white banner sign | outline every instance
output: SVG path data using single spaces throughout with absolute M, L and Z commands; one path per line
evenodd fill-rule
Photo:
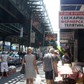
M 59 25 L 60 29 L 84 29 L 84 12 L 82 11 L 62 11 L 60 12 L 59 13 Z

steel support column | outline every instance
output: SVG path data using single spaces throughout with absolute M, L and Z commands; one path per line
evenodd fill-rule
M 31 40 L 32 28 L 32 14 L 30 14 L 30 47 L 32 42 L 31 41 Z

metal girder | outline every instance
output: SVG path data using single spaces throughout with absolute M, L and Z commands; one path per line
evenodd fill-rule
M 41 4 L 42 0 L 28 0 L 28 2 L 36 3 L 36 4 L 40 2 Z
M 42 0 L 41 1 L 39 0 L 37 2 L 34 2 L 35 0 L 30 0 L 27 2 L 31 9 L 32 10 L 32 12 L 37 19 L 38 16 L 40 22 L 43 23 L 45 26 L 44 21 L 47 22 L 45 21 L 46 19 L 45 19 L 47 17 L 49 19 L 46 9 L 45 9 L 44 3 L 42 2 Z M 49 20 L 49 23 L 46 24 L 52 24 L 50 23 L 50 20 Z M 37 7 L 39 6 L 39 8 L 41 8 L 41 9 L 36 8 Z M 45 15 L 44 13 L 46 13 Z M 40 3 L 42 3 L 40 4 Z M 44 7 L 42 8 L 42 7 Z M 33 7 L 32 7 L 33 6 Z M 34 8 L 35 7 L 35 8 Z M 42 14 L 41 14 L 42 13 Z
M 49 25 L 50 23 L 51 25 L 50 20 L 48 16 L 46 8 L 44 4 L 43 0 L 20 0 L 16 1 L 18 0 L 13 1 L 15 0 L 11 0 L 9 1 L 13 3 L 14 6 L 15 4 L 15 6 L 25 17 L 29 18 L 29 16 L 30 12 L 33 16 L 36 16 L 32 18 L 38 17 L 38 18 L 40 22 L 41 23 L 42 23 L 46 20 L 46 16 L 49 20 Z M 43 20 L 44 17 L 45 20 Z M 42 15 L 41 16 L 41 14 L 42 14 Z M 41 21 L 41 19 L 42 19 L 42 20 Z M 45 24 L 44 25 L 45 27 Z
M 43 6 L 39 4 L 38 5 L 34 4 L 33 4 L 29 4 L 28 3 L 29 7 L 36 6 Z
M 21 27 L 16 26 L 12 24 L 8 24 L 10 25 L 17 29 L 19 32 L 21 29 Z M 23 30 L 24 34 L 28 34 L 24 31 Z
M 34 10 L 41 10 L 41 8 L 36 8 L 30 7 Z
M 11 32 L 7 29 L 6 28 L 4 29 L 5 28 L 0 25 L 0 32 L 1 32 L 5 34 L 12 34 L 12 32 Z
M 44 10 L 36 8 L 34 9 L 31 10 L 33 11 L 44 11 Z
M 6 24 L 0 24 L 1 25 L 4 27 L 5 27 L 9 30 L 10 29 L 15 32 L 17 33 L 21 33 L 20 32 L 10 27 Z
M 34 16 L 43 17 L 45 17 L 45 15 L 39 14 L 40 15 L 35 14 Z
M 28 4 L 30 8 L 35 9 L 40 9 L 41 8 L 42 10 L 42 5 L 38 5 Z
M 32 10 L 32 13 L 35 15 L 36 14 L 40 15 L 39 14 L 45 15 L 44 11 L 39 10 L 41 11 L 38 10 L 34 11 L 36 10 Z
M 23 15 L 27 18 L 29 18 L 29 12 L 27 11 L 28 7 L 26 0 L 19 0 L 15 2 L 14 0 L 9 0 L 18 10 L 21 14 L 22 12 L 22 16 Z
M 46 12 L 44 11 L 31 11 L 36 13 L 37 12 L 41 13 L 39 12 Z

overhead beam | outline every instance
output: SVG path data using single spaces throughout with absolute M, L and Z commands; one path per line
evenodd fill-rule
M 15 20 L 14 23 L 16 20 L 16 24 L 18 22 L 24 22 L 26 20 L 24 16 L 13 6 L 9 0 L 0 0 L 0 8 L 1 8 L 5 11 L 11 16 L 16 19 Z M 7 20 L 1 20 L 4 22 L 9 21 Z M 14 22 L 12 20 L 9 22 Z M 5 3 L 4 4 L 4 2 L 5 2 Z M 10 5 L 10 6 L 9 7 L 9 5 Z M 13 9 L 13 10 L 12 11 L 12 9 Z M 0 22 L 1 22 L 1 21 L 0 20 Z
M 4 27 L 5 27 L 12 30 L 13 31 L 17 33 L 19 33 L 21 32 L 16 30 L 12 28 L 11 28 L 8 26 L 4 24 L 0 24 L 1 25 Z
M 10 34 L 11 34 L 13 33 L 7 30 L 6 31 L 6 27 L 5 29 L 0 26 L 0 32 L 4 33 L 5 35 L 5 33 Z

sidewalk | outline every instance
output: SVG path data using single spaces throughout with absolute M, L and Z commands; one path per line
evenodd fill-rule
M 0 79 L 0 84 L 26 84 L 26 79 L 25 81 L 24 75 L 19 72 L 21 67 L 18 67 L 15 74 L 13 74 L 8 77 L 7 77 Z M 37 75 L 37 77 L 35 79 L 34 84 L 46 84 L 45 75 L 43 70 L 42 63 L 41 61 L 38 61 L 37 64 L 38 65 L 39 75 Z M 55 84 L 57 84 L 56 82 Z
M 39 67 L 38 65 L 39 73 L 39 75 L 37 75 L 36 80 L 35 78 L 34 84 L 46 84 L 45 81 L 45 76 L 43 70 L 42 65 L 41 63 Z M 26 79 L 25 81 L 24 77 L 23 75 L 23 79 L 22 79 L 18 82 L 15 84 L 26 84 Z
M 23 74 L 19 74 L 21 73 L 19 72 L 21 68 L 22 67 L 18 67 L 16 70 L 16 73 L 9 75 L 11 76 L 5 77 L 0 79 L 0 84 L 27 84 L 25 82 L 24 75 Z M 37 65 L 39 66 L 42 62 L 43 61 L 37 61 Z
M 43 70 L 42 64 L 41 63 L 38 67 L 39 71 L 39 75 L 37 75 L 36 80 L 35 78 L 34 84 L 46 84 L 45 75 L 44 71 Z M 26 80 L 24 79 L 24 75 L 21 75 L 23 78 L 18 82 L 15 84 L 26 84 Z M 53 81 L 56 82 L 53 84 L 58 84 L 56 83 L 58 79 L 57 78 Z M 58 83 L 63 84 L 61 82 Z

